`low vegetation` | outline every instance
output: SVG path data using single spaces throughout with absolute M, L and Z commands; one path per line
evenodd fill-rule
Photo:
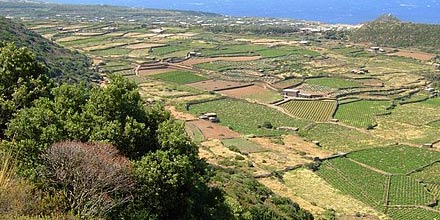
M 235 131 L 245 134 L 264 135 L 276 135 L 285 134 L 285 131 L 276 130 L 277 127 L 287 126 L 294 127 L 303 127 L 309 123 L 309 122 L 305 120 L 295 119 L 287 115 L 281 114 L 276 110 L 269 107 L 257 104 L 248 103 L 248 102 L 231 99 L 224 99 L 193 105 L 190 106 L 189 111 L 195 115 L 201 115 L 202 113 L 213 112 L 217 113 L 220 119 L 220 124 L 228 127 Z M 264 128 L 263 125 L 266 122 L 270 122 L 274 127 L 273 129 Z
M 335 101 L 309 101 L 293 100 L 281 105 L 285 109 L 291 114 L 297 117 L 311 120 L 316 121 L 327 121 L 331 119 L 336 109 L 337 105 Z
M 173 71 L 171 72 L 170 72 L 158 74 L 151 76 L 152 78 L 161 80 L 167 82 L 175 83 L 180 84 L 185 84 L 202 81 L 207 79 L 201 76 L 200 76 L 188 71 Z

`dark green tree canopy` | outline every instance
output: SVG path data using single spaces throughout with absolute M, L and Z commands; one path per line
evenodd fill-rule
M 31 53 L 25 48 L 19 48 L 11 43 L 0 43 L 0 126 L 0 132 L 2 137 L 7 124 L 12 117 L 14 113 L 21 109 L 32 105 L 32 101 L 41 97 L 47 96 L 54 84 L 47 78 L 47 68 L 37 61 L 32 53 Z

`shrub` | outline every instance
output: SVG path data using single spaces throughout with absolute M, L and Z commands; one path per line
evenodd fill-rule
M 109 212 L 114 207 L 131 200 L 130 192 L 134 187 L 134 183 L 129 175 L 130 171 L 130 163 L 126 158 L 122 157 L 114 146 L 103 144 L 88 144 L 77 142 L 63 142 L 52 145 L 43 156 L 44 160 L 46 180 L 49 188 L 61 193 L 68 205 L 67 209 L 77 215 L 82 217 L 103 216 Z
M 273 125 L 271 124 L 272 123 L 267 121 L 263 123 L 262 127 L 268 129 L 272 129 L 273 127 Z
M 237 155 L 235 156 L 235 160 L 245 160 L 245 158 L 243 156 Z

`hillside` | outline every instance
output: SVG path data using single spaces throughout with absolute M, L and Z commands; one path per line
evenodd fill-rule
M 440 25 L 410 23 L 402 22 L 392 16 L 388 15 L 386 16 L 382 16 L 378 19 L 372 22 L 366 24 L 351 34 L 351 40 L 358 42 L 369 42 L 380 46 L 403 47 L 413 47 L 436 48 L 440 48 Z
M 91 62 L 86 56 L 74 51 L 62 47 L 44 38 L 40 35 L 32 31 L 27 29 L 22 25 L 0 16 L 0 41 L 13 42 L 20 47 L 28 47 L 36 55 L 38 60 L 46 64 L 49 69 L 49 75 L 57 81 L 65 81 L 69 82 L 84 81 L 89 81 L 99 77 L 89 69 Z
M 2 7 L 0 7 L 0 15 L 19 17 L 26 17 L 30 15 L 33 17 L 50 17 L 62 14 L 64 16 L 77 16 L 77 15 L 90 18 L 101 17 L 111 18 L 128 17 L 136 19 L 143 19 L 154 16 L 159 17 L 172 17 L 195 16 L 219 16 L 218 14 L 190 11 L 167 10 L 149 9 L 144 9 L 102 5 L 73 5 L 63 4 L 39 3 L 33 0 L 33 3 L 10 0 L 2 3 Z

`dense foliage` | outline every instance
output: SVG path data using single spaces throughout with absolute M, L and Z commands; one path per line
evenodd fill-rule
M 3 137 L 3 133 L 7 123 L 17 111 L 25 107 L 31 106 L 32 101 L 42 96 L 47 96 L 52 86 L 51 82 L 47 76 L 47 69 L 35 60 L 34 56 L 24 48 L 18 48 L 13 44 L 0 43 L 0 70 L 0 91 L 2 95 L 0 98 L 0 137 Z
M 45 64 L 48 68 L 49 76 L 57 81 L 66 82 L 78 82 L 80 81 L 87 82 L 93 79 L 99 79 L 98 75 L 90 70 L 91 62 L 86 56 L 75 51 L 71 51 L 56 44 L 46 39 L 34 32 L 25 28 L 22 24 L 16 23 L 6 18 L 0 17 L 0 41 L 14 42 L 19 47 L 26 47 L 37 56 L 37 60 Z
M 350 39 L 356 42 L 370 42 L 381 46 L 404 47 L 415 47 L 438 48 L 440 47 L 440 25 L 409 23 L 401 22 L 396 19 L 390 18 L 387 16 L 366 24 L 351 34 Z
M 197 146 L 191 142 L 185 131 L 184 124 L 171 118 L 169 113 L 159 106 L 145 106 L 141 98 L 136 84 L 120 76 L 111 76 L 109 85 L 92 87 L 81 84 L 65 84 L 54 86 L 49 79 L 42 82 L 45 93 L 32 93 L 33 84 L 23 83 L 46 77 L 46 69 L 25 49 L 19 49 L 9 44 L 3 47 L 2 78 L 2 96 L 5 97 L 12 92 L 7 89 L 12 88 L 13 95 L 9 95 L 12 100 L 24 94 L 33 94 L 29 99 L 21 98 L 24 102 L 12 102 L 8 105 L 16 112 L 9 119 L 1 115 L 6 128 L 1 146 L 2 160 L 6 160 L 4 155 L 14 155 L 16 169 L 8 169 L 20 175 L 10 175 L 14 183 L 0 189 L 0 215 L 29 216 L 56 215 L 64 219 L 71 215 L 84 219 L 102 218 L 107 219 L 265 219 L 274 217 L 278 219 L 313 219 L 313 216 L 288 199 L 278 197 L 249 176 L 244 184 L 236 180 L 238 185 L 245 184 L 244 194 L 257 199 L 262 189 L 270 202 L 244 203 L 241 197 L 225 197 L 224 191 L 219 186 L 222 182 L 212 181 L 213 169 L 199 158 Z M 243 213 L 237 213 L 233 208 L 243 209 Z

